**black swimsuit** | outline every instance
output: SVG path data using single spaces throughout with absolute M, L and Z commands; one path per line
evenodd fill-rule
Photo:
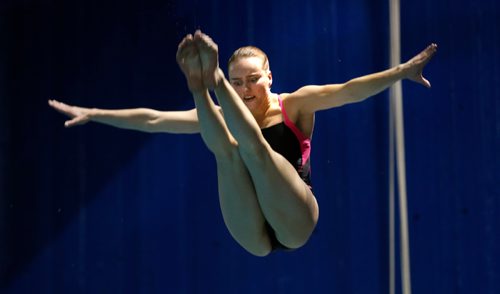
M 290 162 L 296 170 L 302 180 L 312 189 L 311 185 L 310 152 L 310 139 L 305 136 L 288 117 L 282 104 L 282 99 L 278 96 L 283 118 L 282 122 L 267 128 L 261 129 L 262 134 L 273 150 L 280 154 Z M 273 250 L 280 249 L 291 250 L 282 244 L 277 240 L 275 232 L 271 226 L 266 220 L 266 226 Z
M 282 104 L 282 99 L 278 96 L 279 103 L 281 108 L 283 120 L 282 122 L 267 128 L 261 129 L 262 134 L 273 150 L 285 157 L 294 167 L 303 181 L 311 188 L 310 150 L 311 150 L 310 138 L 306 137 L 302 132 L 289 118 Z
M 267 128 L 261 129 L 263 135 L 267 142 L 269 143 L 273 150 L 280 154 L 292 164 L 303 181 L 311 188 L 310 168 L 309 159 L 304 165 L 300 145 L 293 131 L 283 122 L 282 122 Z

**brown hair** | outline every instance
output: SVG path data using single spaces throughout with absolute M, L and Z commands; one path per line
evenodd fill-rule
M 229 68 L 231 64 L 235 61 L 240 58 L 254 57 L 258 57 L 262 59 L 263 60 L 263 64 L 262 66 L 264 70 L 268 70 L 270 69 L 269 62 L 267 55 L 260 49 L 254 46 L 246 46 L 240 48 L 235 51 L 234 52 L 229 59 L 228 64 L 228 68 Z

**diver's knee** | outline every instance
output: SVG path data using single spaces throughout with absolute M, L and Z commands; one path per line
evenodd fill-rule
M 244 247 L 245 250 L 251 254 L 258 257 L 264 257 L 268 255 L 272 252 L 272 248 L 271 248 L 270 244 L 260 244 L 250 247 Z
M 240 245 L 248 252 L 253 255 L 259 257 L 264 257 L 268 255 L 272 252 L 272 246 L 270 238 L 266 232 L 261 232 L 263 233 L 250 239 L 242 240 L 237 240 Z

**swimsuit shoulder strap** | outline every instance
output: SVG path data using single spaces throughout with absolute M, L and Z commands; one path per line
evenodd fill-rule
M 283 105 L 283 101 L 280 95 L 278 95 L 278 99 L 281 110 L 283 117 L 283 121 L 287 127 L 288 126 L 291 129 L 299 140 L 300 141 L 308 140 L 308 139 L 298 127 L 296 126 L 294 122 L 290 120 Z

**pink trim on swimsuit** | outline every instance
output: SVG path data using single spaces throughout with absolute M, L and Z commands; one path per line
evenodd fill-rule
M 278 94 L 278 99 L 280 107 L 281 108 L 284 121 L 285 125 L 290 128 L 295 135 L 299 142 L 302 155 L 302 165 L 303 165 L 309 160 L 311 148 L 311 139 L 304 135 L 302 131 L 290 120 L 282 104 L 283 104 L 281 97 Z

